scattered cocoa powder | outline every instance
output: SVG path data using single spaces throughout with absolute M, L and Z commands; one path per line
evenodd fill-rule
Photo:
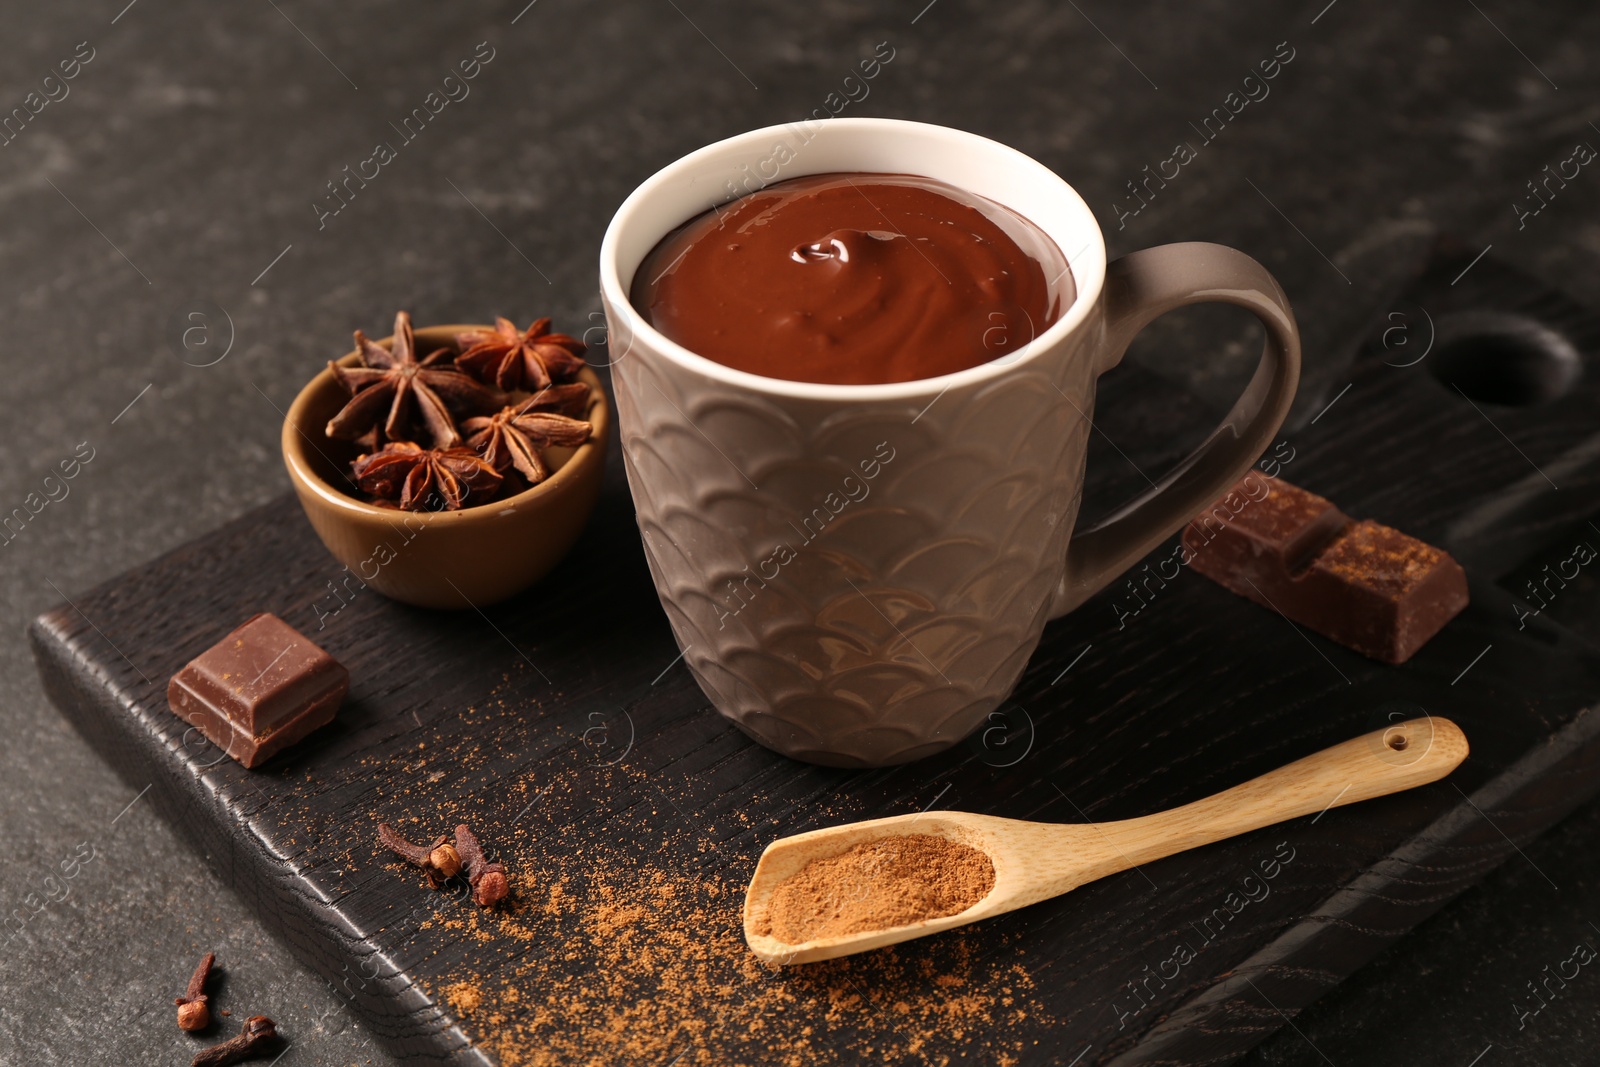
M 391 817 L 415 803 L 405 790 L 440 767 L 452 768 L 445 787 L 466 767 L 496 786 L 492 796 L 447 794 L 442 801 L 495 822 L 498 846 L 516 860 L 510 904 L 491 910 L 412 886 L 404 906 L 386 907 L 378 940 L 483 1055 L 499 1067 L 610 1067 L 621 1062 L 685 1067 L 841 1067 L 863 1063 L 904 1063 L 927 1067 L 1044 1062 L 1043 1045 L 1062 1020 L 1049 1001 L 1061 1001 L 1060 981 L 1035 981 L 1048 961 L 1030 956 L 1026 928 L 975 927 L 847 958 L 785 968 L 764 966 L 744 942 L 742 912 L 745 887 L 764 843 L 795 828 L 762 814 L 775 803 L 755 791 L 720 809 L 685 805 L 686 782 L 631 761 L 583 763 L 585 719 L 569 730 L 569 763 L 554 755 L 530 771 L 524 763 L 531 733 L 528 701 L 499 693 L 443 719 L 426 744 L 401 757 L 404 774 L 380 787 L 373 817 Z M 305 841 L 336 868 L 359 872 L 373 857 L 366 827 L 333 848 L 325 838 Z M 838 822 L 865 817 L 861 808 L 823 800 L 809 813 L 816 819 Z M 386 757 L 367 756 L 343 773 L 366 780 Z M 308 797 L 327 790 L 327 780 L 307 774 L 302 786 Z
M 960 913 L 986 896 L 995 884 L 993 861 L 979 849 L 936 835 L 910 833 L 863 842 L 836 856 L 813 861 L 774 888 L 764 914 L 756 920 L 764 932 L 791 946 L 818 939 L 890 928 Z
M 1016 935 L 967 936 L 965 931 L 839 960 L 788 968 L 767 967 L 750 952 L 741 934 L 741 887 L 709 877 L 642 868 L 607 848 L 591 848 L 586 868 L 541 876 L 513 908 L 492 911 L 459 907 L 446 928 L 477 943 L 478 964 L 462 963 L 446 971 L 434 994 L 449 1006 L 463 1032 L 499 1067 L 611 1067 L 619 1063 L 677 1063 L 677 1067 L 834 1067 L 867 1062 L 909 1063 L 935 1067 L 981 1062 L 1013 1067 L 1052 1019 L 1039 1001 Z
M 483 999 L 482 992 L 475 983 L 460 981 L 449 986 L 445 992 L 446 1000 L 454 1011 L 462 1017 L 471 1016 L 480 1006 Z

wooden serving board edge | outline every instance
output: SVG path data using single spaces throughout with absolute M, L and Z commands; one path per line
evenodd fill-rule
M 1534 839 L 1600 793 L 1600 709 L 1589 705 L 1545 741 L 1470 794 L 1462 791 L 1460 802 L 1328 897 L 1303 919 L 1287 928 L 1228 975 L 1141 1033 L 1132 1048 L 1108 1062 L 1107 1067 L 1203 1067 L 1231 1063 L 1487 875 Z
M 1351 881 L 1329 894 L 1311 914 L 1284 929 L 1246 962 L 1163 1017 L 1153 1018 L 1088 1061 L 1124 1066 L 1225 1064 L 1248 1050 L 1537 836 L 1600 791 L 1600 712 L 1589 706 L 1544 741 Z M 249 834 L 242 845 L 221 831 L 233 818 L 198 775 L 174 776 L 158 731 L 143 725 L 153 713 L 142 708 L 141 692 L 165 680 L 143 680 L 134 669 L 107 670 L 119 653 L 74 607 L 64 605 L 36 618 L 28 633 L 47 695 L 79 733 L 132 789 L 149 788 L 155 805 L 229 888 L 305 964 L 324 978 L 388 1052 L 407 1062 L 494 1067 L 440 1006 L 365 937 L 341 922 L 339 912 L 304 891 L 295 869 Z M 246 514 L 228 525 L 248 524 L 286 504 L 287 497 Z M 368 974 L 361 953 L 379 966 Z
M 90 644 L 108 644 L 73 607 L 63 606 L 39 616 L 29 627 L 29 637 L 46 694 L 86 742 L 133 789 L 148 789 L 154 806 L 230 889 L 298 959 L 326 980 L 335 994 L 359 1014 L 362 1024 L 389 1052 L 407 1062 L 448 1064 L 452 1067 L 495 1067 L 493 1061 L 475 1047 L 449 1016 L 407 978 L 402 968 L 386 960 L 370 973 L 359 965 L 355 971 L 335 946 L 366 947 L 375 957 L 379 952 L 356 931 L 340 927 L 338 912 L 305 893 L 292 866 L 272 854 L 255 835 L 243 835 L 244 845 L 219 830 L 234 818 L 198 776 L 175 777 L 159 748 L 159 732 L 133 727 L 143 715 L 127 679 L 107 677 L 87 651 Z M 257 511 L 268 511 L 283 505 L 282 499 Z M 304 929 L 319 930 L 319 936 L 304 937 Z M 251 522 L 255 510 L 235 522 Z M 105 723 L 117 724 L 115 732 L 104 728 Z M 302 922 L 287 921 L 293 912 Z

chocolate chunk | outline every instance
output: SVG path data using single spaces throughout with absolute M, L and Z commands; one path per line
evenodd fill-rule
M 1365 655 L 1392 664 L 1403 663 L 1468 604 L 1465 572 L 1448 554 L 1396 530 L 1368 520 L 1351 521 L 1329 501 L 1283 481 L 1249 474 L 1213 510 L 1192 520 L 1182 536 L 1194 569 L 1225 587 Z
M 330 722 L 348 690 L 349 672 L 315 644 L 274 615 L 263 613 L 252 617 L 173 676 L 167 689 L 171 710 L 249 769 L 257 766 L 277 752 Z

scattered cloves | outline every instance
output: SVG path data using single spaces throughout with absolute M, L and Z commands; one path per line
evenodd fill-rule
M 180 1029 L 189 1032 L 204 1030 L 211 1021 L 207 995 L 204 990 L 215 961 L 215 953 L 207 953 L 199 962 L 188 984 L 185 994 L 176 998 L 177 1012 L 177 1023 Z
M 227 1067 L 260 1053 L 264 1053 L 279 1044 L 274 1022 L 268 1017 L 257 1015 L 247 1019 L 240 1034 L 229 1040 L 200 1051 L 193 1058 L 191 1067 Z
M 446 838 L 442 835 L 426 846 L 413 844 L 400 835 L 388 823 L 379 823 L 378 830 L 380 843 L 410 863 L 423 869 L 434 889 L 440 888 L 446 880 L 458 874 L 462 868 L 462 859 L 456 848 L 448 843 Z
M 510 889 L 504 865 L 487 861 L 477 838 L 466 824 L 460 824 L 455 829 L 455 849 L 465 864 L 474 902 L 483 907 L 492 906 L 507 897 Z

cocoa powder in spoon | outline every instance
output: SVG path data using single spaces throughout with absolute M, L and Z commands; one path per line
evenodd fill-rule
M 960 913 L 986 896 L 996 881 L 993 863 L 984 851 L 940 836 L 925 834 L 887 836 L 858 844 L 839 855 L 813 861 L 774 888 L 766 908 L 766 933 L 788 944 L 895 927 Z

